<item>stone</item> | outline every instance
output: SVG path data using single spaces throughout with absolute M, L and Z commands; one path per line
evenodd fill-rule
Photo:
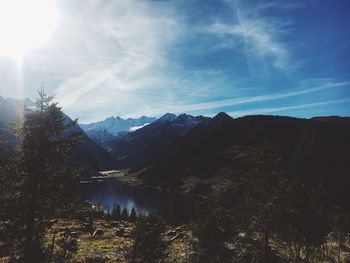
M 85 232 L 83 233 L 93 232 L 94 229 L 92 224 L 88 223 L 83 223 L 80 228 L 80 231 Z
M 117 229 L 115 233 L 117 235 L 115 236 L 119 236 L 123 237 L 125 233 L 125 229 L 124 228 L 121 228 Z

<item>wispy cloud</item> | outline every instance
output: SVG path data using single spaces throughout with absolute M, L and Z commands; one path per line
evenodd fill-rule
M 288 53 L 284 46 L 280 43 L 273 39 L 272 28 L 269 29 L 269 31 L 264 28 L 266 27 L 262 25 L 260 21 L 245 21 L 235 25 L 231 25 L 225 24 L 218 22 L 210 26 L 207 30 L 207 32 L 220 35 L 227 37 L 242 38 L 247 46 L 247 49 L 249 53 L 249 56 L 254 55 L 260 57 L 272 56 L 273 66 L 277 68 L 284 68 L 288 57 Z M 233 42 L 228 42 L 230 43 L 237 47 Z
M 239 117 L 248 115 L 261 114 L 280 113 L 286 111 L 302 109 L 309 108 L 314 108 L 327 105 L 338 104 L 346 103 L 350 102 L 350 98 L 342 98 L 344 99 L 333 100 L 320 102 L 303 104 L 297 105 L 287 106 L 281 107 L 261 108 L 257 108 L 246 110 L 228 112 L 228 114 L 234 117 Z
M 206 103 L 182 104 L 181 103 L 177 104 L 169 105 L 162 107 L 156 107 L 152 109 L 142 111 L 138 112 L 132 113 L 133 116 L 138 116 L 142 114 L 142 112 L 146 111 L 147 114 L 152 115 L 157 115 L 161 114 L 165 112 L 172 112 L 177 113 L 198 111 L 201 110 L 216 109 L 226 107 L 230 107 L 245 104 L 252 103 L 265 102 L 275 100 L 282 99 L 314 93 L 325 90 L 330 89 L 345 87 L 349 87 L 350 82 L 326 82 L 317 86 L 319 87 L 309 88 L 304 87 L 300 89 L 284 92 L 279 92 L 275 93 L 256 96 L 234 98 L 207 102 Z
M 300 2 L 286 1 L 276 1 L 272 0 L 270 1 L 265 1 L 259 4 L 258 7 L 260 9 L 272 9 L 270 8 L 277 9 L 298 9 L 303 8 L 307 5 L 307 1 Z
M 303 101 L 304 105 L 312 105 L 319 102 L 348 96 L 350 91 L 344 87 L 349 87 L 347 70 L 348 38 L 338 38 L 347 32 L 343 25 L 347 18 L 329 23 L 331 16 L 321 20 L 317 14 L 326 14 L 327 4 L 319 4 L 313 6 L 319 12 L 311 17 L 320 26 L 329 28 L 326 43 L 314 46 L 320 39 L 324 40 L 324 30 L 315 31 L 307 22 L 308 10 L 297 10 L 303 8 L 309 8 L 312 1 L 274 0 L 223 0 L 219 1 L 183 0 L 150 1 L 146 0 L 55 0 L 60 14 L 55 33 L 45 45 L 26 54 L 21 71 L 15 70 L 4 60 L 0 61 L 0 96 L 15 96 L 16 86 L 23 86 L 25 95 L 33 98 L 41 82 L 45 83 L 49 93 L 57 93 L 57 99 L 67 114 L 74 118 L 79 117 L 82 122 L 96 121 L 114 115 L 132 117 L 146 114 L 158 116 L 166 112 L 202 114 L 214 114 L 219 111 L 255 109 L 259 106 L 265 107 L 268 112 L 277 105 L 295 105 Z M 319 104 L 318 109 L 322 106 L 337 109 L 329 104 Z
M 56 90 L 58 102 L 69 112 L 73 112 L 78 106 L 80 101 L 93 94 L 93 104 L 99 103 L 101 107 L 105 103 L 127 105 L 119 99 L 127 97 L 129 93 L 148 91 L 159 88 L 163 81 L 161 71 L 167 64 L 166 54 L 167 48 L 175 39 L 180 29 L 175 17 L 166 9 L 161 12 L 148 3 L 134 0 L 126 0 L 122 1 L 91 1 L 84 5 L 85 10 L 81 17 L 69 17 L 65 19 L 74 20 L 66 23 L 76 25 L 69 34 L 74 38 L 74 45 L 79 46 L 84 49 L 84 55 L 72 62 L 77 67 L 84 65 L 74 75 L 63 82 Z M 85 36 L 80 39 L 75 39 L 73 34 Z M 89 31 L 84 34 L 84 30 Z
M 226 0 L 226 2 L 232 10 L 232 20 L 233 22 L 229 23 L 218 20 L 202 30 L 222 37 L 222 43 L 215 46 L 219 48 L 230 48 L 237 49 L 242 41 L 247 64 L 250 69 L 252 76 L 259 74 L 260 76 L 269 74 L 267 69 L 269 65 L 280 70 L 291 70 L 292 68 L 289 62 L 290 58 L 290 53 L 287 47 L 281 39 L 289 32 L 291 23 L 287 18 L 282 19 L 276 16 L 265 16 L 261 14 L 264 9 L 277 6 L 277 2 L 271 2 L 260 4 L 252 4 L 243 8 L 241 6 L 245 6 L 245 1 L 231 0 Z M 286 4 L 281 4 L 278 6 L 287 8 Z M 292 3 L 287 5 L 292 8 Z

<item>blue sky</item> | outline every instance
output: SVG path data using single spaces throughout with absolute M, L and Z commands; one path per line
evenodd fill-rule
M 46 44 L 30 50 L 26 53 L 20 66 L 5 57 L 0 57 L 0 95 L 6 97 L 24 96 L 32 98 L 43 81 L 49 93 L 54 93 L 64 111 L 72 117 L 78 117 L 82 123 L 100 120 L 110 116 L 135 117 L 143 115 L 159 116 L 167 112 L 213 115 L 223 110 L 235 117 L 250 114 L 272 114 L 308 117 L 319 115 L 350 115 L 350 15 L 350 2 L 346 0 L 307 0 L 299 1 L 277 0 L 155 0 L 151 1 L 131 0 L 61 0 L 56 2 L 58 18 L 55 30 Z

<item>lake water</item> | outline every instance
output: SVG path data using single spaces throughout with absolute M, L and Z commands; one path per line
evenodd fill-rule
M 97 204 L 101 204 L 108 207 L 110 211 L 114 204 L 119 204 L 123 210 L 125 208 L 130 212 L 133 206 L 139 212 L 141 211 L 145 213 L 154 212 L 158 213 L 172 223 L 185 223 L 191 221 L 194 216 L 193 209 L 190 200 L 181 195 L 162 191 L 156 189 L 132 187 L 121 183 L 116 180 L 111 178 L 112 179 L 106 179 L 101 182 L 85 183 L 79 183 L 78 190 L 82 198 L 89 201 Z

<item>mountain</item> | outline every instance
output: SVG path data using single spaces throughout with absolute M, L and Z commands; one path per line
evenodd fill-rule
M 219 114 L 204 125 L 196 125 L 180 136 L 176 136 L 162 148 L 159 148 L 158 154 L 151 160 L 146 158 L 142 166 L 137 167 L 134 173 L 148 185 L 157 186 L 172 190 L 193 192 L 198 194 L 209 193 L 214 189 L 224 192 L 227 187 L 234 185 L 235 178 L 256 172 L 263 163 L 263 169 L 281 170 L 285 176 L 291 176 L 314 184 L 322 184 L 333 199 L 345 204 L 348 199 L 348 192 L 347 187 L 350 183 L 350 125 L 342 123 L 348 120 L 332 122 L 315 119 L 301 119 L 288 117 L 270 116 L 250 116 L 234 119 L 223 114 Z M 129 145 L 126 141 L 124 148 L 130 147 L 137 152 L 141 146 L 141 142 L 133 141 Z
M 79 133 L 81 137 L 79 142 L 73 151 L 73 153 L 70 162 L 75 165 L 81 165 L 86 166 L 92 169 L 97 171 L 114 169 L 117 167 L 117 163 L 116 158 L 107 151 L 102 147 L 92 140 L 78 125 L 74 125 L 69 131 L 71 133 Z M 73 121 L 68 117 L 67 117 L 68 121 Z
M 108 152 L 89 138 L 83 130 L 77 125 L 75 125 L 67 132 L 72 133 L 79 133 L 81 136 L 81 140 L 74 150 L 73 155 L 70 161 L 72 165 L 83 165 L 95 170 L 107 170 L 116 168 L 116 159 Z M 5 99 L 0 96 L 0 109 L 1 113 L 0 118 L 0 165 L 3 165 L 4 163 L 10 155 L 14 154 L 14 149 L 20 140 L 10 131 L 10 124 L 16 116 L 22 114 L 25 107 L 30 108 L 35 104 L 28 99 L 24 100 L 12 99 Z M 66 116 L 68 122 L 73 121 L 67 116 Z
M 156 118 L 143 116 L 139 118 L 132 118 L 124 119 L 118 116 L 116 117 L 110 117 L 102 121 L 88 124 L 80 124 L 80 126 L 88 135 L 92 139 L 101 145 L 105 145 L 103 144 L 114 137 L 126 132 L 133 131 L 146 125 L 156 120 Z
M 209 119 L 209 118 L 201 116 L 197 117 L 185 114 L 177 116 L 171 113 L 167 113 L 155 121 L 148 125 L 135 131 L 116 138 L 108 142 L 107 146 L 111 153 L 117 157 L 119 168 L 130 168 L 144 165 L 154 159 L 159 152 L 166 151 L 167 142 L 168 143 L 177 137 L 180 136 L 190 129 L 200 124 L 206 123 Z
M 11 101 L 0 96 L 0 114 L 1 112 L 0 119 L 0 127 L 7 127 L 9 123 L 13 120 L 18 113 L 18 109 L 15 104 L 11 102 Z

